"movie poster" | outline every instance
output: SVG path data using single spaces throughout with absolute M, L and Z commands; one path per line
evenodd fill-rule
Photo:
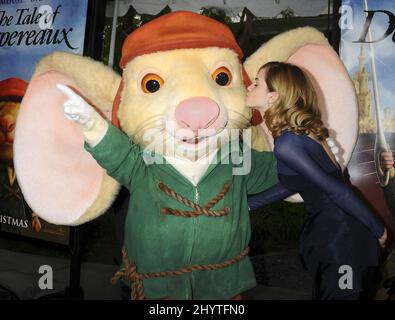
M 359 108 L 359 132 L 357 144 L 348 167 L 351 180 L 375 208 L 386 223 L 394 228 L 395 204 L 395 181 L 394 170 L 384 171 L 379 163 L 378 155 L 388 147 L 393 151 L 395 147 L 395 35 L 395 1 L 373 0 L 344 0 L 340 9 L 341 18 L 339 24 L 341 32 L 340 55 L 355 85 Z
M 44 56 L 54 51 L 66 51 L 78 54 L 83 54 L 88 0 L 0 0 L 0 159 L 0 230 L 68 245 L 68 227 L 52 225 L 38 217 L 36 213 L 31 210 L 25 202 L 17 181 L 13 165 L 13 155 L 12 146 L 16 119 L 20 104 L 37 62 Z M 39 123 L 36 130 L 40 130 Z

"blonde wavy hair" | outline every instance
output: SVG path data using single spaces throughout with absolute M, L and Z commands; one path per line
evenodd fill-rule
M 329 137 L 328 130 L 323 124 L 321 117 L 321 113 L 318 107 L 316 92 L 311 82 L 306 74 L 298 67 L 289 63 L 279 62 L 268 62 L 260 68 L 266 70 L 265 79 L 269 92 L 278 92 L 279 97 L 273 105 L 265 112 L 264 117 L 267 126 L 274 138 L 281 134 L 283 130 L 288 129 L 298 134 L 302 133 L 308 135 L 312 133 L 320 142 Z

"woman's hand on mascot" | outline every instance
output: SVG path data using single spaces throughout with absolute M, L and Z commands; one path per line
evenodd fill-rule
M 385 248 L 386 246 L 387 237 L 388 237 L 387 233 L 387 229 L 385 228 L 384 227 L 384 232 L 381 238 L 379 238 L 379 243 L 381 247 L 381 248 Z
M 73 90 L 69 87 L 65 85 L 61 84 L 57 84 L 56 86 L 62 93 L 68 97 L 68 100 L 63 104 L 64 110 L 64 116 L 68 119 L 80 123 L 82 126 L 83 131 L 85 140 L 89 145 L 93 147 L 101 141 L 107 131 L 108 127 L 108 123 L 95 109 Z

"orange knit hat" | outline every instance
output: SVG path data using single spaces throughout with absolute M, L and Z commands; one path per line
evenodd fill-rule
M 145 24 L 130 34 L 126 39 L 123 45 L 122 52 L 122 56 L 119 67 L 124 68 L 128 62 L 137 56 L 150 53 L 161 51 L 177 49 L 215 47 L 228 48 L 234 50 L 238 55 L 241 60 L 243 53 L 232 33 L 227 26 L 211 18 L 196 13 L 185 11 L 179 11 L 170 13 L 157 18 Z
M 176 11 L 157 18 L 145 24 L 131 33 L 125 40 L 122 49 L 122 55 L 120 63 L 120 67 L 124 69 L 127 63 L 137 56 L 162 51 L 179 49 L 217 47 L 230 49 L 237 53 L 240 60 L 243 58 L 243 53 L 231 31 L 227 26 L 211 18 L 195 13 L 187 11 Z M 123 89 L 123 82 L 122 80 L 113 104 L 112 115 L 112 120 L 115 125 L 119 127 L 119 121 L 117 114 L 120 101 L 120 96 Z M 250 85 L 251 81 L 242 66 L 243 79 L 246 86 Z
M 0 100 L 6 99 L 9 100 L 21 101 L 25 93 L 28 86 L 27 82 L 21 79 L 17 78 L 8 78 L 1 81 L 0 82 Z

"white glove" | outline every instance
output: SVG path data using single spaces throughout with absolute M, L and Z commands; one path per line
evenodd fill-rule
M 106 120 L 90 105 L 86 101 L 70 88 L 62 84 L 57 84 L 56 87 L 64 94 L 69 98 L 64 104 L 64 116 L 68 119 L 80 123 L 82 126 L 84 137 L 86 142 L 92 147 L 96 145 L 102 140 L 106 133 L 108 129 L 108 124 Z

